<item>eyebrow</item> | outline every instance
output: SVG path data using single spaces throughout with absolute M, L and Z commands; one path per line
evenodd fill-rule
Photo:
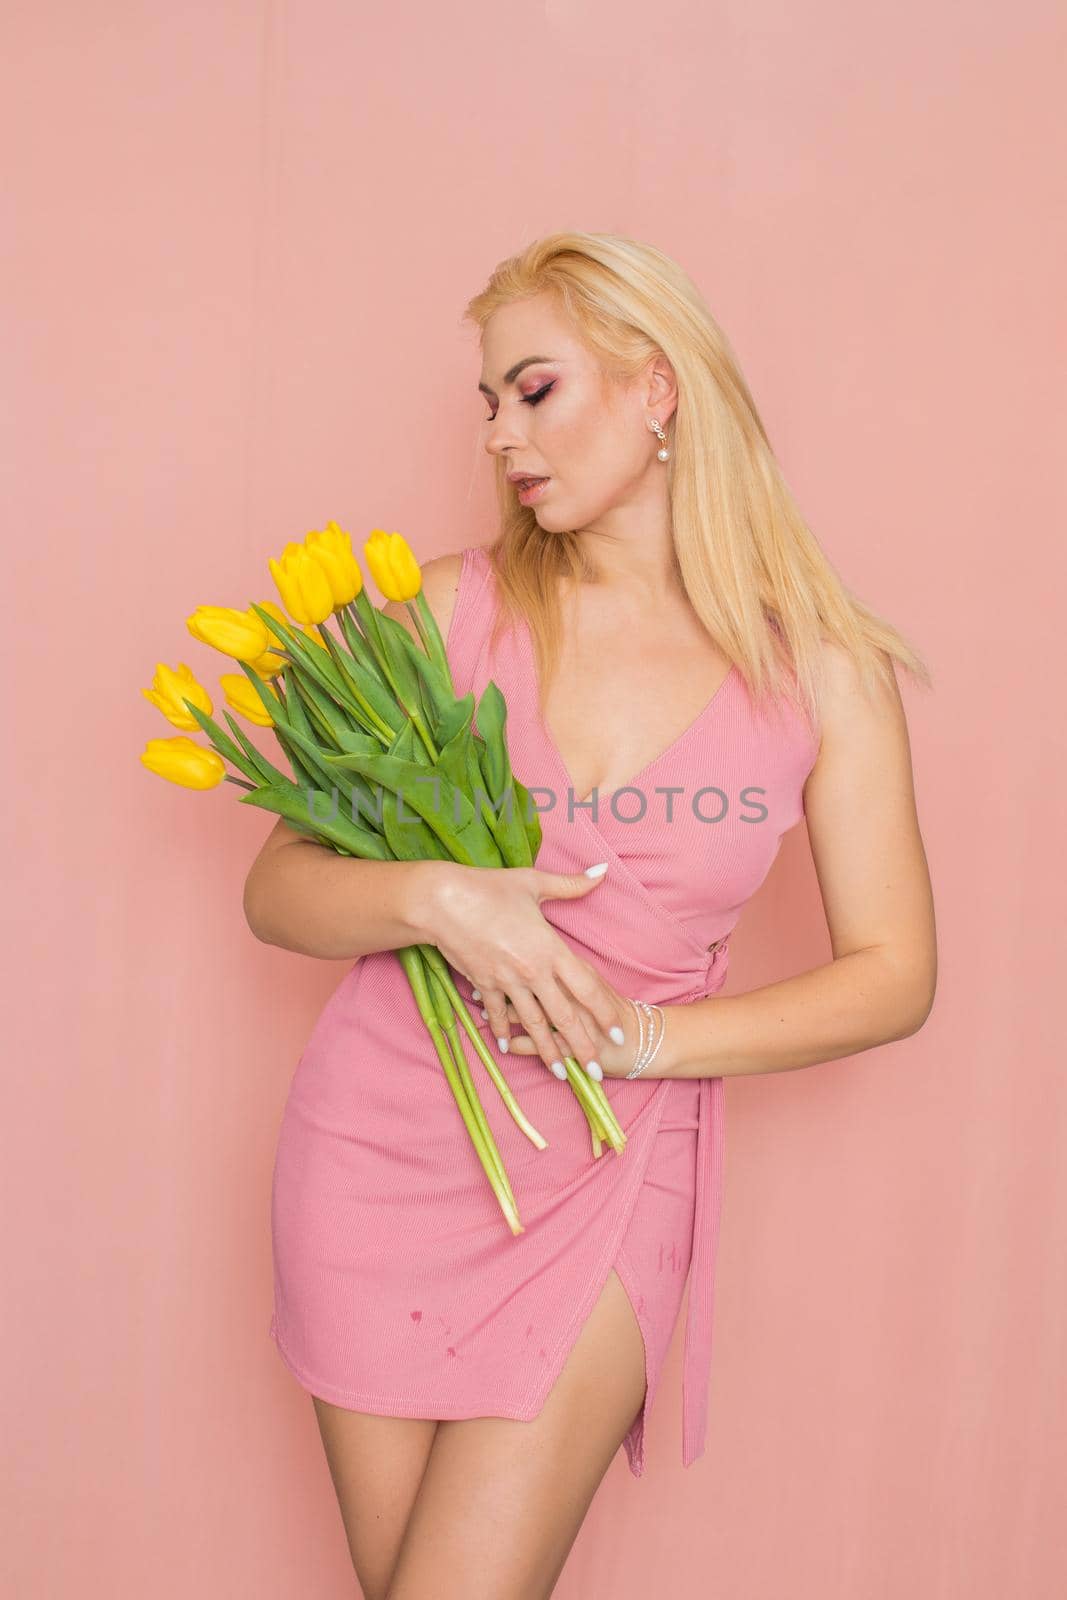
M 504 380 L 506 384 L 512 383 L 521 371 L 529 365 L 544 362 L 553 362 L 556 358 L 540 356 L 535 355 L 524 358 L 511 367 L 504 375 Z M 484 394 L 494 399 L 498 398 L 493 390 L 484 383 L 479 381 L 478 390 Z

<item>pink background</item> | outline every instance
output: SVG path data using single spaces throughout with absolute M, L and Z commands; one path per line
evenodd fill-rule
M 489 538 L 493 515 L 475 337 L 459 314 L 498 258 L 561 225 L 622 232 L 660 244 L 692 272 L 734 344 L 799 503 L 850 587 L 902 627 L 931 662 L 934 695 L 903 685 L 941 938 L 939 999 L 921 1034 L 857 1058 L 727 1084 L 728 1158 L 707 1456 L 683 1473 L 680 1446 L 681 1319 L 651 1425 L 648 1475 L 633 1481 L 619 1452 L 556 1590 L 563 1600 L 659 1595 L 836 1600 L 1050 1600 L 1065 1587 L 1067 1216 L 1063 1183 L 1063 708 L 1056 653 L 1062 609 L 1064 370 L 1063 12 L 1049 3 L 976 8 L 552 0 L 546 5 L 139 4 L 9 4 L 3 29 L 6 271 L 2 336 L 6 508 L 4 729 L 18 750 L 8 781 L 3 1326 L 3 1591 L 16 1596 L 323 1597 L 352 1592 L 347 1549 L 311 1407 L 270 1344 L 270 1166 L 288 1080 L 319 1009 L 346 968 L 259 945 L 242 920 L 241 883 L 271 820 L 235 804 L 237 791 L 181 792 L 140 768 L 145 740 L 174 732 L 141 696 L 158 660 L 187 661 L 213 685 L 227 664 L 184 630 L 193 606 L 274 598 L 266 557 L 335 516 L 360 546 L 375 524 L 404 531 L 421 558 Z M 793 832 L 735 941 L 731 992 L 774 980 L 829 958 L 804 827 Z

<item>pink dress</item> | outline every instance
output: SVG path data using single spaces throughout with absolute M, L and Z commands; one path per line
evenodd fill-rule
M 535 1056 L 501 1054 L 462 974 L 456 983 L 525 1113 L 549 1142 L 539 1151 L 518 1128 L 468 1045 L 468 1059 L 515 1194 L 525 1232 L 512 1235 L 485 1176 L 399 964 L 390 951 L 357 959 L 324 1007 L 295 1071 L 280 1127 L 272 1185 L 274 1304 L 270 1333 L 283 1360 L 306 1391 L 342 1406 L 383 1415 L 435 1419 L 536 1418 L 614 1266 L 632 1302 L 645 1344 L 647 1389 L 624 1443 L 632 1475 L 643 1472 L 645 1428 L 689 1276 L 683 1374 L 682 1464 L 688 1466 L 705 1451 L 714 1279 L 724 1163 L 724 1084 L 717 1078 L 605 1078 L 602 1084 L 629 1139 L 623 1151 L 593 1158 L 588 1124 L 572 1091 Z M 488 651 L 496 581 L 486 554 L 474 546 L 464 549 L 460 585 L 446 646 L 458 695 L 495 681 L 508 702 L 507 732 L 513 771 L 534 794 L 544 834 L 537 867 L 570 874 L 607 859 L 604 880 L 583 898 L 544 900 L 540 911 L 572 948 L 597 967 L 620 994 L 667 1004 L 715 994 L 726 979 L 729 937 L 746 902 L 766 876 L 784 833 L 803 817 L 802 792 L 818 743 L 797 713 L 758 712 L 736 668 L 685 732 L 621 790 L 583 806 L 538 712 L 532 639 L 524 624 L 506 631 L 496 652 Z

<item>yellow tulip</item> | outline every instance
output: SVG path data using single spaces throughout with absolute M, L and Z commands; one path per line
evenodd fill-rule
M 350 536 L 332 519 L 324 530 L 313 530 L 305 537 L 305 547 L 314 560 L 322 567 L 333 594 L 334 609 L 350 603 L 361 590 L 363 581 L 361 571 L 352 553 Z
M 264 654 L 270 642 L 266 627 L 252 612 L 217 606 L 201 605 L 187 620 L 187 626 L 193 637 L 237 659 L 251 662 Z
M 242 674 L 222 674 L 219 680 L 229 706 L 254 724 L 265 727 L 274 725 L 273 720 L 260 698 L 246 676 Z
M 329 649 L 323 640 L 321 635 L 314 627 L 308 626 L 303 626 L 300 630 L 310 641 L 316 644 L 329 655 Z
M 285 657 L 272 650 L 268 650 L 262 655 L 247 663 L 261 679 L 268 680 L 278 675 L 287 664 Z M 258 603 L 281 623 L 291 626 L 281 608 L 274 601 L 264 601 Z M 273 633 L 266 627 L 268 638 L 282 645 L 281 635 Z M 256 612 L 250 606 L 248 614 L 256 619 Z
M 262 679 L 269 680 L 277 675 L 283 670 L 287 663 L 285 658 L 273 652 L 268 651 L 263 655 L 248 663 L 252 670 Z
M 285 607 L 291 617 L 301 623 L 317 623 L 325 621 L 335 608 L 333 592 L 322 565 L 312 557 L 304 546 L 290 541 L 285 547 L 280 560 L 270 559 L 269 565 Z
M 374 529 L 364 545 L 365 556 L 375 582 L 382 594 L 390 601 L 404 602 L 415 598 L 422 586 L 421 570 L 406 540 L 398 533 L 389 534 L 384 529 Z
M 188 665 L 181 663 L 175 671 L 160 661 L 156 667 L 152 688 L 143 688 L 142 692 L 164 715 L 176 727 L 191 731 L 198 729 L 200 725 L 183 702 L 188 699 L 207 715 L 212 713 L 212 703 L 205 689 L 200 685 Z
M 216 751 L 202 747 L 185 736 L 149 740 L 140 758 L 147 769 L 181 786 L 199 790 L 212 789 L 226 777 L 225 765 L 221 757 Z
M 280 606 L 272 600 L 267 600 L 256 603 L 286 628 L 292 631 L 292 623 Z M 284 639 L 281 633 L 274 633 L 267 627 L 269 637 L 278 645 L 284 647 Z M 256 615 L 250 608 L 251 614 Z

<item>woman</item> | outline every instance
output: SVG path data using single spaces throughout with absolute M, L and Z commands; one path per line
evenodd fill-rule
M 736 359 L 687 276 L 657 249 L 612 236 L 565 232 L 542 240 L 500 266 L 467 311 L 480 330 L 486 447 L 496 469 L 502 521 L 496 542 L 426 562 L 423 583 L 446 640 L 459 695 L 494 680 L 506 696 L 511 764 L 540 811 L 544 840 L 534 868 L 498 869 L 345 859 L 278 822 L 248 874 L 245 915 L 258 938 L 311 955 L 356 961 L 325 1008 L 295 1074 L 279 1139 L 273 1198 L 275 1309 L 270 1333 L 314 1404 L 355 1567 L 367 1600 L 550 1595 L 597 1487 L 621 1443 L 636 1476 L 643 1469 L 645 1424 L 689 1276 L 682 1449 L 686 1466 L 704 1450 L 713 1275 L 722 1171 L 724 1077 L 803 1068 L 914 1034 L 932 1008 L 936 970 L 934 919 L 894 660 L 928 683 L 926 668 L 899 635 L 846 591 L 803 522 L 783 481 Z M 423 939 L 439 947 L 483 1018 L 523 1109 L 549 1142 L 536 1150 L 491 1093 L 482 1097 L 517 1197 L 525 1231 L 513 1237 L 504 1224 L 391 950 Z M 834 951 L 830 963 L 746 994 L 722 998 L 731 929 L 772 863 L 783 834 L 805 815 Z M 567 1053 L 603 1083 L 628 1137 L 624 1151 L 592 1157 L 588 1126 L 558 1065 Z M 404 606 L 384 609 L 410 627 Z

